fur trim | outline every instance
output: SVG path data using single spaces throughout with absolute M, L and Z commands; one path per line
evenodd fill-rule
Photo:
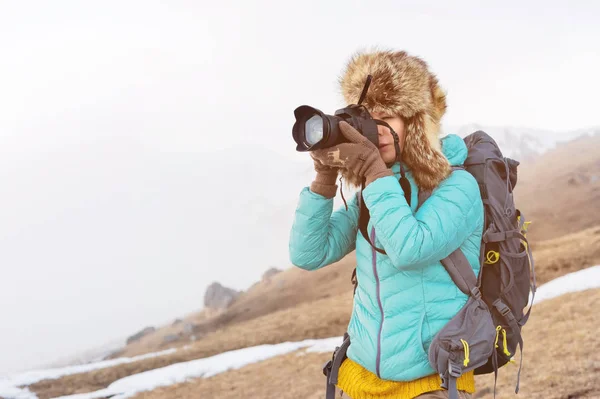
M 357 104 L 368 74 L 373 77 L 367 94 L 362 104 L 372 113 L 382 113 L 402 117 L 405 121 L 405 140 L 402 159 L 411 170 L 418 186 L 430 190 L 434 188 L 449 175 L 451 168 L 448 161 L 442 152 L 439 136 L 440 122 L 447 108 L 445 94 L 439 85 L 437 78 L 428 69 L 428 65 L 420 58 L 408 55 L 405 51 L 376 51 L 365 53 L 357 53 L 352 56 L 339 80 L 342 93 L 346 104 Z M 342 175 L 350 185 L 360 186 L 360 178 L 346 175 Z
M 419 188 L 427 190 L 433 190 L 442 181 L 450 175 L 451 171 L 450 163 L 441 150 L 441 143 L 438 136 L 439 130 L 439 124 L 437 124 L 425 113 L 420 113 L 411 118 L 405 129 L 405 144 L 403 152 L 403 160 L 410 169 Z
M 350 170 L 346 169 L 340 169 L 340 174 L 344 181 L 352 188 L 360 188 L 362 184 L 362 178 Z

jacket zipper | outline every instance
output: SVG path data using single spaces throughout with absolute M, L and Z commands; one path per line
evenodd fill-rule
M 381 379 L 380 369 L 381 355 L 381 338 L 384 319 L 384 315 L 380 292 L 380 283 L 376 266 L 376 258 L 377 254 L 374 248 L 372 248 L 372 266 L 374 275 L 376 282 L 376 292 L 378 304 L 381 316 L 381 322 L 379 328 L 377 345 L 376 366 L 376 371 L 377 377 Z M 372 226 L 371 233 L 371 241 L 375 246 L 375 230 Z

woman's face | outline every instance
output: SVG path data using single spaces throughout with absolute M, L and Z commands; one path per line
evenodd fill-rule
M 393 136 L 387 127 L 378 125 L 379 141 L 379 151 L 382 158 L 385 163 L 389 164 L 394 162 L 396 158 L 396 155 Z M 405 126 L 403 119 L 397 116 L 392 116 L 380 113 L 371 113 L 372 117 L 386 122 L 398 135 L 400 150 L 402 151 L 404 143 Z

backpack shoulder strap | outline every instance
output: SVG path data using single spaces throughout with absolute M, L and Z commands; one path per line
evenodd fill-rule
M 460 248 L 458 248 L 447 257 L 441 261 L 442 264 L 451 277 L 453 281 L 462 292 L 469 296 L 473 296 L 477 298 L 481 297 L 477 276 L 475 274 L 468 260 Z

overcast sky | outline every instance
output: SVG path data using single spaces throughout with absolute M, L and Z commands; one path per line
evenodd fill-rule
M 472 123 L 529 127 L 560 131 L 598 125 L 600 9 L 599 2 L 505 1 L 234 1 L 18 1 L 0 0 L 0 281 L 0 372 L 31 368 L 132 333 L 145 326 L 166 322 L 201 307 L 205 286 L 215 280 L 238 289 L 246 288 L 270 266 L 287 267 L 287 236 L 297 193 L 311 181 L 301 178 L 311 167 L 308 159 L 295 153 L 291 133 L 294 107 L 307 103 L 330 113 L 343 105 L 336 80 L 349 56 L 356 50 L 373 47 L 403 49 L 426 59 L 448 93 L 449 108 L 443 124 L 455 126 Z M 228 188 L 215 188 L 220 181 Z

